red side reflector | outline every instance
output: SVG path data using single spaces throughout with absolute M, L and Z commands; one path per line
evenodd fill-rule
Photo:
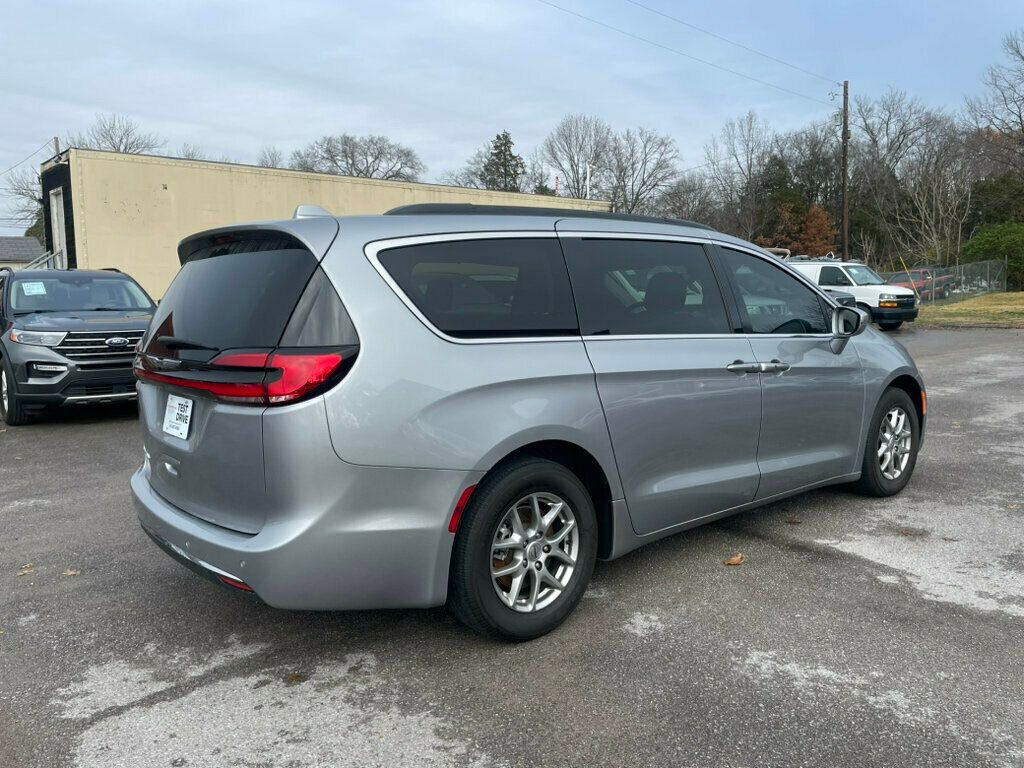
M 921 392 L 922 416 L 927 415 L 927 398 L 926 391 L 922 389 Z
M 252 588 L 243 582 L 226 576 L 218 575 L 218 580 L 227 585 L 245 592 L 253 592 Z
M 448 529 L 450 533 L 456 533 L 462 516 L 469 502 L 470 498 L 477 485 L 471 485 L 463 491 L 455 507 Z

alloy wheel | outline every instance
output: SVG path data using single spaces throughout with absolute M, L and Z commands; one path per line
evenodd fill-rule
M 0 369 L 0 403 L 2 406 L 4 413 L 8 413 L 9 403 L 8 384 L 5 370 Z
M 566 501 L 553 493 L 535 492 L 521 498 L 509 507 L 496 528 L 490 552 L 490 571 L 493 587 L 504 605 L 517 612 L 531 613 L 551 605 L 565 593 L 574 575 L 580 545 L 579 532 L 575 515 Z
M 884 477 L 890 481 L 898 479 L 904 472 L 909 461 L 912 448 L 912 433 L 908 416 L 905 410 L 899 406 L 890 409 L 882 420 L 879 429 L 879 433 L 877 455 L 881 472 Z

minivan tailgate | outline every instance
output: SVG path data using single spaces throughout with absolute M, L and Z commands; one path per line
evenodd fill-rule
M 138 383 L 140 418 L 144 426 L 144 442 L 151 466 L 150 482 L 155 492 L 182 511 L 216 525 L 247 534 L 258 534 L 266 520 L 266 504 L 262 426 L 264 408 L 226 404 L 200 393 L 157 383 L 143 382 Z M 169 393 L 192 400 L 192 410 L 187 438 L 183 439 L 164 432 L 164 417 Z

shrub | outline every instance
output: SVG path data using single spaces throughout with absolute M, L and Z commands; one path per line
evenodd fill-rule
M 1006 258 L 1008 265 L 1007 286 L 1009 290 L 1024 290 L 1024 223 L 1006 223 L 987 227 L 978 232 L 964 247 L 962 253 L 962 261 L 967 262 Z

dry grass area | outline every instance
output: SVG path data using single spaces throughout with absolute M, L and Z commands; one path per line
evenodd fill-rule
M 992 293 L 963 301 L 945 304 L 922 306 L 916 325 L 924 327 L 982 327 L 1005 328 L 1024 328 L 1024 292 L 1012 292 L 1010 293 Z

